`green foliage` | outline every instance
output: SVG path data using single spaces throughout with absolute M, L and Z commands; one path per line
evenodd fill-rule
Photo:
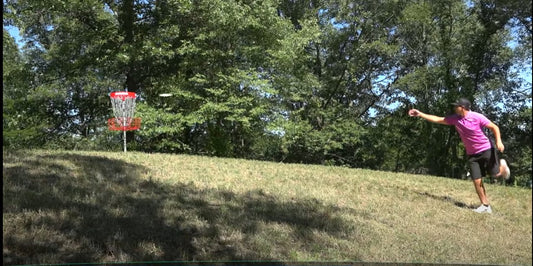
M 25 64 L 25 59 L 18 49 L 15 41 L 4 27 L 3 34 L 3 136 L 3 146 L 9 148 L 22 148 L 42 145 L 45 140 L 43 137 L 47 124 L 47 118 L 43 115 L 43 110 L 38 108 L 42 103 L 37 96 L 32 95 L 33 91 L 30 83 L 33 76 L 29 69 L 29 66 Z
M 300 163 L 305 162 L 320 164 L 338 165 L 359 166 L 366 163 L 365 158 L 357 156 L 358 149 L 361 145 L 360 137 L 365 133 L 363 128 L 352 120 L 343 120 L 329 125 L 321 129 L 316 129 L 307 121 L 287 122 L 284 127 L 285 131 L 283 138 L 282 150 L 284 154 L 284 161 L 289 162 L 296 162 Z
M 137 132 L 135 141 L 133 144 L 132 149 L 138 150 L 164 152 L 188 152 L 191 148 L 181 140 L 183 132 L 185 128 L 185 121 L 182 114 L 177 113 L 173 113 L 164 108 L 158 109 L 150 106 L 144 103 L 141 103 L 136 105 L 136 111 L 135 115 L 142 118 L 141 129 Z

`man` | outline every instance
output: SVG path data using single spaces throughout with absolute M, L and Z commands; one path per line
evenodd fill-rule
M 493 123 L 483 115 L 470 110 L 471 104 L 467 99 L 462 98 L 453 104 L 455 114 L 444 117 L 440 117 L 433 115 L 423 113 L 416 109 L 409 110 L 409 116 L 420 117 L 430 122 L 446 125 L 453 125 L 459 134 L 467 152 L 470 171 L 470 175 L 473 180 L 476 192 L 482 204 L 474 211 L 480 213 L 492 213 L 491 207 L 486 195 L 486 192 L 482 180 L 485 175 L 487 170 L 491 176 L 500 178 L 509 179 L 510 175 L 510 171 L 504 159 L 498 160 L 496 152 L 490 141 L 481 129 L 484 127 L 488 128 L 493 132 L 496 142 L 496 148 L 503 153 L 504 149 L 500 134 L 499 127 Z

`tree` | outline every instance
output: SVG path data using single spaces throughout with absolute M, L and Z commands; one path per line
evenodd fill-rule
M 9 34 L 4 26 L 3 33 L 3 142 L 4 147 L 13 148 L 17 148 L 30 147 L 34 145 L 42 145 L 44 141 L 42 137 L 47 126 L 48 120 L 44 114 L 42 109 L 36 107 L 42 103 L 39 96 L 35 94 L 31 87 L 33 76 L 30 70 L 30 66 L 26 63 L 24 56 L 20 52 L 14 40 Z

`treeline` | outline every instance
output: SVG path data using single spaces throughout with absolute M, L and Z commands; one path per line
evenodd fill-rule
M 4 1 L 3 66 L 3 139 L 5 148 L 33 147 L 75 149 L 121 150 L 121 134 L 107 129 L 106 120 L 113 116 L 108 92 L 127 90 L 138 94 L 136 116 L 143 118 L 141 131 L 128 132 L 128 150 L 196 154 L 289 162 L 332 165 L 429 174 L 457 178 L 465 177 L 467 170 L 464 147 L 453 127 L 432 124 L 406 116 L 409 107 L 443 116 L 451 112 L 449 103 L 460 97 L 470 98 L 475 110 L 485 114 L 500 127 L 506 149 L 504 156 L 510 164 L 515 178 L 513 184 L 527 186 L 531 181 L 532 137 L 531 126 L 531 87 L 520 74 L 525 66 L 531 67 L 531 2 L 514 0 L 433 1 L 397 0 L 380 1 L 299 0 L 86 0 Z M 6 26 L 16 26 L 23 34 L 24 46 L 20 49 L 6 30 Z M 158 97 L 162 93 L 173 93 L 169 98 Z

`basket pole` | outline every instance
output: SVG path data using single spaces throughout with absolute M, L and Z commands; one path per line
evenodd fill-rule
M 123 143 L 124 147 L 124 152 L 126 152 L 126 131 L 124 127 L 123 132 L 123 141 L 124 145 Z

